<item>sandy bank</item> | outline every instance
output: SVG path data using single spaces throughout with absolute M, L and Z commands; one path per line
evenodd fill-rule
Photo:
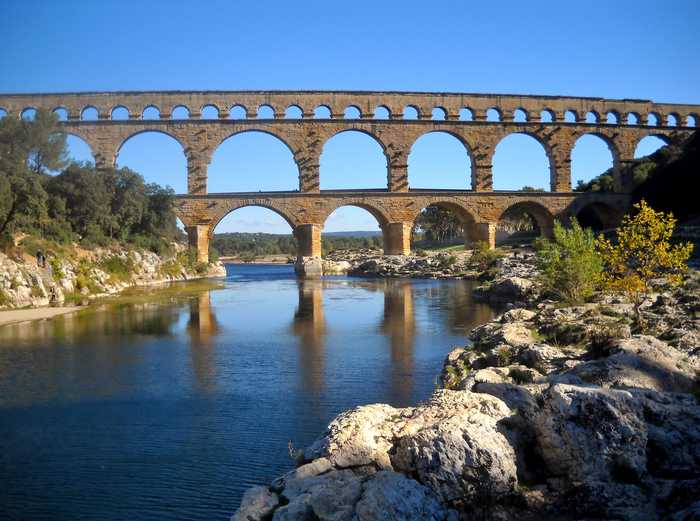
M 82 308 L 73 306 L 71 307 L 49 307 L 13 310 L 6 310 L 0 311 L 0 327 L 9 324 L 35 320 L 52 318 L 56 316 L 74 312 Z

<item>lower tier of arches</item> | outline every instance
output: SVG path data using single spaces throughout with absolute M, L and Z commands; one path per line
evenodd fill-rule
M 384 253 L 388 255 L 408 255 L 411 251 L 411 243 L 417 220 L 426 208 L 436 206 L 452 211 L 461 224 L 466 248 L 480 240 L 495 248 L 498 232 L 515 221 L 524 222 L 531 232 L 544 236 L 551 236 L 555 219 L 565 224 L 576 218 L 584 224 L 599 229 L 614 227 L 629 206 L 629 196 L 622 194 L 598 193 L 549 194 L 516 192 L 506 193 L 476 194 L 472 192 L 422 192 L 418 194 L 396 194 L 385 192 L 356 193 L 339 191 L 315 194 L 283 193 L 228 194 L 201 196 L 181 196 L 177 198 L 175 208 L 176 214 L 184 224 L 192 247 L 196 248 L 199 260 L 208 261 L 209 242 L 217 225 L 230 213 L 240 208 L 254 206 L 266 208 L 280 215 L 290 226 L 297 243 L 299 260 L 308 257 L 322 257 L 321 237 L 325 222 L 334 211 L 344 206 L 354 206 L 364 209 L 376 219 L 383 237 Z

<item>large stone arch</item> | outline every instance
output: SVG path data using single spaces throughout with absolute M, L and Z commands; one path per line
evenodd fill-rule
M 389 187 L 391 183 L 391 158 L 389 153 L 387 144 L 383 140 L 378 132 L 373 131 L 371 127 L 367 128 L 366 126 L 357 124 L 357 120 L 346 120 L 350 123 L 347 127 L 338 129 L 334 128 L 328 132 L 323 133 L 319 133 L 318 137 L 321 142 L 318 152 L 319 167 L 318 171 L 319 177 L 319 187 L 321 183 L 320 161 L 329 142 L 342 134 L 357 133 L 367 136 L 379 146 L 385 161 L 384 166 L 386 170 L 386 187 Z
M 319 213 L 319 223 L 322 227 L 330 215 L 336 210 L 345 206 L 353 206 L 365 210 L 373 216 L 381 227 L 392 221 L 392 217 L 386 209 L 377 204 L 372 202 L 368 202 L 365 198 L 360 197 L 358 198 L 347 198 L 330 200 Z
M 408 167 L 407 174 L 409 177 L 409 185 L 410 183 L 410 157 L 417 142 L 424 137 L 433 134 L 445 134 L 457 140 L 462 146 L 466 152 L 469 163 L 469 170 L 467 178 L 466 178 L 473 187 L 475 183 L 475 161 L 470 144 L 465 136 L 454 130 L 437 128 L 439 129 L 429 129 L 424 131 L 422 130 L 415 134 L 406 137 L 410 140 L 407 157 Z
M 273 125 L 236 125 L 236 128 L 230 131 L 228 129 L 223 133 L 214 139 L 208 152 L 207 166 L 211 163 L 217 151 L 228 141 L 238 136 L 246 134 L 257 133 L 264 134 L 273 138 L 284 146 L 291 154 L 296 169 L 297 183 L 297 188 L 301 190 L 302 184 L 302 169 L 299 161 L 298 152 L 289 140 L 295 136 L 286 134 L 281 131 L 277 131 Z M 207 183 L 209 174 L 207 172 Z
M 553 153 L 552 145 L 546 137 L 534 131 L 529 130 L 526 128 L 515 128 L 515 129 L 503 132 L 495 141 L 491 153 L 492 155 L 490 159 L 491 165 L 493 165 L 499 145 L 512 136 L 522 135 L 527 136 L 539 144 L 544 152 L 548 164 L 549 182 L 549 191 L 556 191 L 558 171 L 558 167 L 556 158 Z
M 580 225 L 584 227 L 589 227 L 596 231 L 613 228 L 619 224 L 623 215 L 623 211 L 615 206 L 606 202 L 593 200 L 579 206 L 575 209 L 575 213 L 570 217 L 576 218 Z
M 521 211 L 531 216 L 535 222 L 539 230 L 540 235 L 547 237 L 552 237 L 555 216 L 545 205 L 538 201 L 534 200 L 521 200 L 508 204 L 501 208 L 495 223 L 500 222 L 508 213 L 512 212 Z
M 618 176 L 620 169 L 620 153 L 614 139 L 610 136 L 608 132 L 591 130 L 587 131 L 578 132 L 573 135 L 573 140 L 569 154 L 569 161 L 572 162 L 572 154 L 579 140 L 585 136 L 592 136 L 599 139 L 607 146 L 612 158 L 612 162 L 613 176 Z
M 477 221 L 477 215 L 469 206 L 454 198 L 431 198 L 420 201 L 421 204 L 417 205 L 418 209 L 413 214 L 411 221 L 411 237 L 416 226 L 416 221 L 425 209 L 432 206 L 437 206 L 452 211 L 460 220 L 464 229 L 464 243 L 466 248 L 472 243 L 479 241 L 483 239 L 483 234 Z
M 85 138 L 82 134 L 72 129 L 68 129 L 64 127 L 57 132 L 57 134 L 62 134 L 66 136 L 71 136 L 79 139 L 86 144 L 89 150 L 92 157 L 94 163 L 96 163 L 96 153 L 94 148 L 90 141 Z
M 212 237 L 216 228 L 226 216 L 242 208 L 249 207 L 255 207 L 264 208 L 272 211 L 284 219 L 288 223 L 293 231 L 299 223 L 293 214 L 280 205 L 276 204 L 273 200 L 263 201 L 237 201 L 219 202 L 210 222 L 209 237 Z
M 111 164 L 115 164 L 117 157 L 125 144 L 131 139 L 143 134 L 150 133 L 156 133 L 165 135 L 175 140 L 180 146 L 185 156 L 189 147 L 186 141 L 182 137 L 166 128 L 160 128 L 160 126 L 146 126 L 124 136 L 120 136 L 120 140 L 117 145 L 114 151 L 114 157 Z

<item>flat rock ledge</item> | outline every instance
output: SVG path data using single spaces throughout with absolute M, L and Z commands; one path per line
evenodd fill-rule
M 600 520 L 700 520 L 700 406 L 698 402 L 700 284 L 677 292 L 652 296 L 643 308 L 651 334 L 637 334 L 631 326 L 633 311 L 628 304 L 610 299 L 568 309 L 541 302 L 535 309 L 514 308 L 472 332 L 470 344 L 450 351 L 440 376 L 441 385 L 427 402 L 406 409 L 379 404 L 361 406 L 336 416 L 322 436 L 298 454 L 298 467 L 269 485 L 248 490 L 233 521 L 284 520 Z

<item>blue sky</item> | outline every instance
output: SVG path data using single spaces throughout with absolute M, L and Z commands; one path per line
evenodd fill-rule
M 556 1 L 351 1 L 204 2 L 162 1 L 60 1 L 3 0 L 0 10 L 0 34 L 4 35 L 0 58 L 0 92 L 179 89 L 300 89 L 449 91 L 597 96 L 650 99 L 665 102 L 700 103 L 700 71 L 698 67 L 700 2 L 679 0 L 663 3 L 644 0 L 566 2 Z M 210 191 L 296 188 L 296 169 L 285 146 L 262 134 L 243 134 L 224 143 L 210 164 Z M 350 133 L 338 136 L 326 145 L 321 160 L 321 188 L 383 186 L 386 178 L 384 158 L 369 137 Z M 468 155 L 454 139 L 434 133 L 417 142 L 409 159 L 409 181 L 413 187 L 469 187 Z M 117 161 L 142 173 L 148 180 L 170 185 L 180 192 L 185 188 L 185 159 L 178 146 L 163 136 L 144 135 L 127 142 Z M 495 188 L 519 188 L 524 185 L 546 186 L 548 167 L 541 147 L 527 136 L 512 136 L 499 145 L 494 161 Z M 216 231 L 257 231 L 288 232 L 288 225 L 272 212 L 252 207 L 231 213 Z M 589 179 L 609 167 L 611 159 L 603 143 L 592 137 L 582 139 L 573 153 L 573 179 Z M 376 229 L 373 218 L 359 209 L 341 208 L 328 219 L 327 230 Z M 89 152 L 80 142 L 70 140 L 72 154 L 79 159 L 89 159 Z M 641 145 L 639 155 L 652 151 L 657 145 L 652 142 Z

